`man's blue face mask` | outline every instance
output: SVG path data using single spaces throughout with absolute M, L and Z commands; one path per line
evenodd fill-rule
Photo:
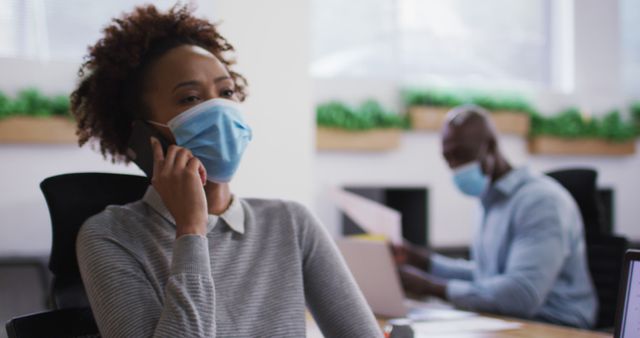
M 176 116 L 165 125 L 152 121 L 148 122 L 167 127 L 172 131 L 177 145 L 190 150 L 203 164 L 207 172 L 207 179 L 214 182 L 223 183 L 229 182 L 235 173 L 245 150 L 252 138 L 252 132 L 249 126 L 243 121 L 239 103 L 230 100 L 217 98 L 201 103 Z
M 467 195 L 477 197 L 482 196 L 489 186 L 490 180 L 483 172 L 479 161 L 475 161 L 454 169 L 453 179 L 455 184 L 461 192 Z

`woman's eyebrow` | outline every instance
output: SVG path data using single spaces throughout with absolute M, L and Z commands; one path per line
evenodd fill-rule
M 229 80 L 231 80 L 231 77 L 226 75 L 222 76 L 221 76 L 214 79 L 214 83 L 216 84 L 222 81 Z
M 190 80 L 188 81 L 180 82 L 173 88 L 172 92 L 174 92 L 178 89 L 182 87 L 189 86 L 195 86 L 200 85 L 200 82 L 195 80 Z M 223 81 L 227 80 L 231 80 L 231 76 L 223 75 L 225 76 L 221 76 L 214 79 L 214 83 L 216 84 Z
M 191 81 L 186 81 L 178 83 L 173 89 L 172 92 L 174 92 L 181 87 L 190 86 L 195 86 L 199 85 L 199 82 L 195 80 L 189 80 Z

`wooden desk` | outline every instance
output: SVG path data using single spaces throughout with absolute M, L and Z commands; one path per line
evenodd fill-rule
M 432 335 L 431 338 L 525 338 L 611 338 L 613 335 L 571 328 L 555 325 L 494 316 L 486 316 L 482 315 L 479 317 L 494 318 L 501 319 L 506 321 L 520 323 L 520 328 L 500 331 L 489 331 L 473 333 L 467 332 L 456 334 L 449 333 L 441 335 Z M 308 313 L 307 318 L 307 338 L 321 338 L 323 337 L 312 317 Z M 385 326 L 386 320 L 382 319 L 378 319 L 381 329 Z

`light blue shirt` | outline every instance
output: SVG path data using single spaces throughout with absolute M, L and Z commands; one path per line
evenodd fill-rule
M 588 268 L 581 216 L 571 195 L 553 179 L 531 172 L 527 167 L 513 170 L 493 184 L 482 198 L 483 218 L 477 228 L 471 250 L 472 261 L 460 260 L 434 255 L 431 260 L 431 272 L 435 275 L 449 279 L 447 286 L 447 299 L 455 305 L 477 311 L 488 312 L 585 328 L 595 325 L 598 303 Z

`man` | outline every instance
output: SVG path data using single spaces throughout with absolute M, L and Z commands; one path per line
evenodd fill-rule
M 443 155 L 453 173 L 455 184 L 462 192 L 480 199 L 484 212 L 471 248 L 472 261 L 451 259 L 408 244 L 394 250 L 406 291 L 419 295 L 433 295 L 447 300 L 457 306 L 477 311 L 538 320 L 583 328 L 592 327 L 596 319 L 597 301 L 587 264 L 581 216 L 574 201 L 567 191 L 552 179 L 532 172 L 527 168 L 512 168 L 498 147 L 496 133 L 486 111 L 477 106 L 465 105 L 450 111 L 442 135 Z

